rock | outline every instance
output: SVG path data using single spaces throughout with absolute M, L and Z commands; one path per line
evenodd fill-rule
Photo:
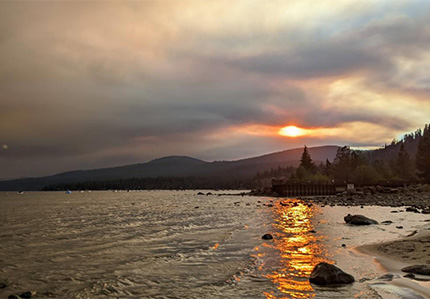
M 312 233 L 316 233 L 316 231 L 315 230 L 311 230 L 308 232 Z
M 309 281 L 314 284 L 319 285 L 331 285 L 346 284 L 353 283 L 355 280 L 352 275 L 346 273 L 337 267 L 333 265 L 326 263 L 322 262 L 315 266 L 310 276 Z
M 410 237 L 415 235 L 419 232 L 416 230 L 414 230 L 414 231 L 407 235 L 406 237 Z
M 381 224 L 388 225 L 392 224 L 393 222 L 390 220 L 385 221 L 381 222 Z
M 262 239 L 266 240 L 270 240 L 274 238 L 273 237 L 271 234 L 266 234 L 262 236 Z
M 411 273 L 409 273 L 405 275 L 402 277 L 411 278 L 411 279 L 415 278 L 415 275 Z
M 346 244 L 343 244 L 340 246 L 345 247 L 346 247 Z
M 397 229 L 403 229 L 403 226 L 396 226 Z
M 419 211 L 414 207 L 407 207 L 406 210 L 408 212 L 412 212 L 419 213 Z
M 377 221 L 366 217 L 362 215 L 352 215 L 348 214 L 348 215 L 344 217 L 344 221 L 348 224 L 357 225 L 365 225 L 378 224 L 378 222 Z
M 34 294 L 35 296 L 35 292 L 32 292 L 28 291 L 23 293 L 18 297 L 25 298 L 31 298 Z
M 3 289 L 7 287 L 8 286 L 4 283 L 0 283 L 0 289 Z
M 387 281 L 392 281 L 394 277 L 394 274 L 388 273 L 386 274 L 385 274 L 382 276 L 378 278 L 378 280 Z
M 206 196 L 213 195 L 211 192 L 208 192 L 206 195 Z
M 430 277 L 430 266 L 426 265 L 412 265 L 414 266 L 409 266 L 401 269 L 401 271 L 408 273 L 423 275 L 429 275 Z
M 28 291 L 26 292 L 25 292 L 19 295 L 20 296 L 13 294 L 8 296 L 8 299 L 27 299 L 31 298 L 36 295 L 36 292 Z
M 198 192 L 197 195 L 206 195 L 202 192 Z
M 430 208 L 426 207 L 428 208 L 426 208 L 422 210 L 422 214 L 430 214 Z

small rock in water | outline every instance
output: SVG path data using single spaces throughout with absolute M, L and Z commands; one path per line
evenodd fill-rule
M 401 269 L 401 271 L 408 273 L 423 275 L 430 275 L 430 266 L 426 265 L 412 265 L 414 266 L 409 266 Z
M 396 226 L 397 229 L 403 229 L 403 226 Z
M 266 240 L 270 240 L 274 238 L 273 237 L 271 234 L 266 234 L 262 236 L 262 239 Z
M 348 224 L 357 225 L 365 225 L 378 224 L 378 222 L 377 221 L 366 217 L 362 215 L 354 215 L 348 214 L 348 215 L 344 217 L 344 221 Z
M 310 276 L 309 281 L 312 283 L 319 285 L 334 285 L 354 283 L 355 279 L 352 275 L 346 273 L 337 267 L 333 265 L 326 263 L 322 262 L 315 266 Z
M 388 225 L 394 223 L 390 220 L 385 221 L 381 222 L 381 224 Z
M 382 276 L 377 279 L 379 280 L 388 281 L 392 281 L 394 277 L 394 274 L 390 273 L 386 273 L 388 274 L 385 274 Z

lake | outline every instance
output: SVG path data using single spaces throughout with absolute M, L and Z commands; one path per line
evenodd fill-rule
M 385 273 L 384 269 L 370 257 L 354 250 L 354 246 L 398 238 L 426 225 L 426 215 L 409 213 L 390 213 L 395 208 L 385 207 L 320 207 L 299 199 L 279 199 L 242 196 L 218 196 L 213 190 L 211 195 L 197 195 L 198 191 L 86 192 L 67 194 L 60 192 L 29 192 L 21 195 L 11 192 L 0 192 L 0 281 L 8 286 L 0 291 L 0 298 L 26 291 L 36 291 L 39 298 L 346 298 L 424 298 L 409 289 L 401 288 L 374 279 Z M 356 283 L 338 288 L 317 287 L 310 284 L 308 278 L 314 266 L 321 261 L 334 263 L 357 279 Z M 344 224 L 343 217 L 347 214 L 360 213 L 380 221 L 391 220 L 396 224 L 385 226 L 352 227 Z M 272 233 L 274 240 L 261 240 L 264 233 Z M 394 228 L 399 223 L 405 228 L 401 230 Z

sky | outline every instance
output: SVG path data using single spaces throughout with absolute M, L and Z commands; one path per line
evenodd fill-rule
M 361 148 L 379 147 L 430 122 L 430 1 L 329 1 L 201 0 L 189 1 L 160 0 L 156 1 L 0 1 L 0 179 L 47 175 L 70 170 L 95 168 L 145 162 L 155 158 L 171 155 L 187 155 L 208 161 L 239 159 L 302 146 L 345 145 Z M 295 126 L 301 129 L 289 130 L 281 129 L 287 126 Z

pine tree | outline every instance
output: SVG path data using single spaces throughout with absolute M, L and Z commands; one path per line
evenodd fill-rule
M 305 144 L 304 150 L 301 157 L 299 167 L 302 167 L 307 171 L 314 174 L 316 171 L 316 166 L 312 160 L 312 159 L 309 153 L 306 145 Z
M 422 138 L 420 140 L 416 157 L 416 167 L 418 172 L 418 176 L 424 180 L 425 182 L 430 183 L 430 123 L 429 125 L 425 125 L 425 127 L 422 134 Z

